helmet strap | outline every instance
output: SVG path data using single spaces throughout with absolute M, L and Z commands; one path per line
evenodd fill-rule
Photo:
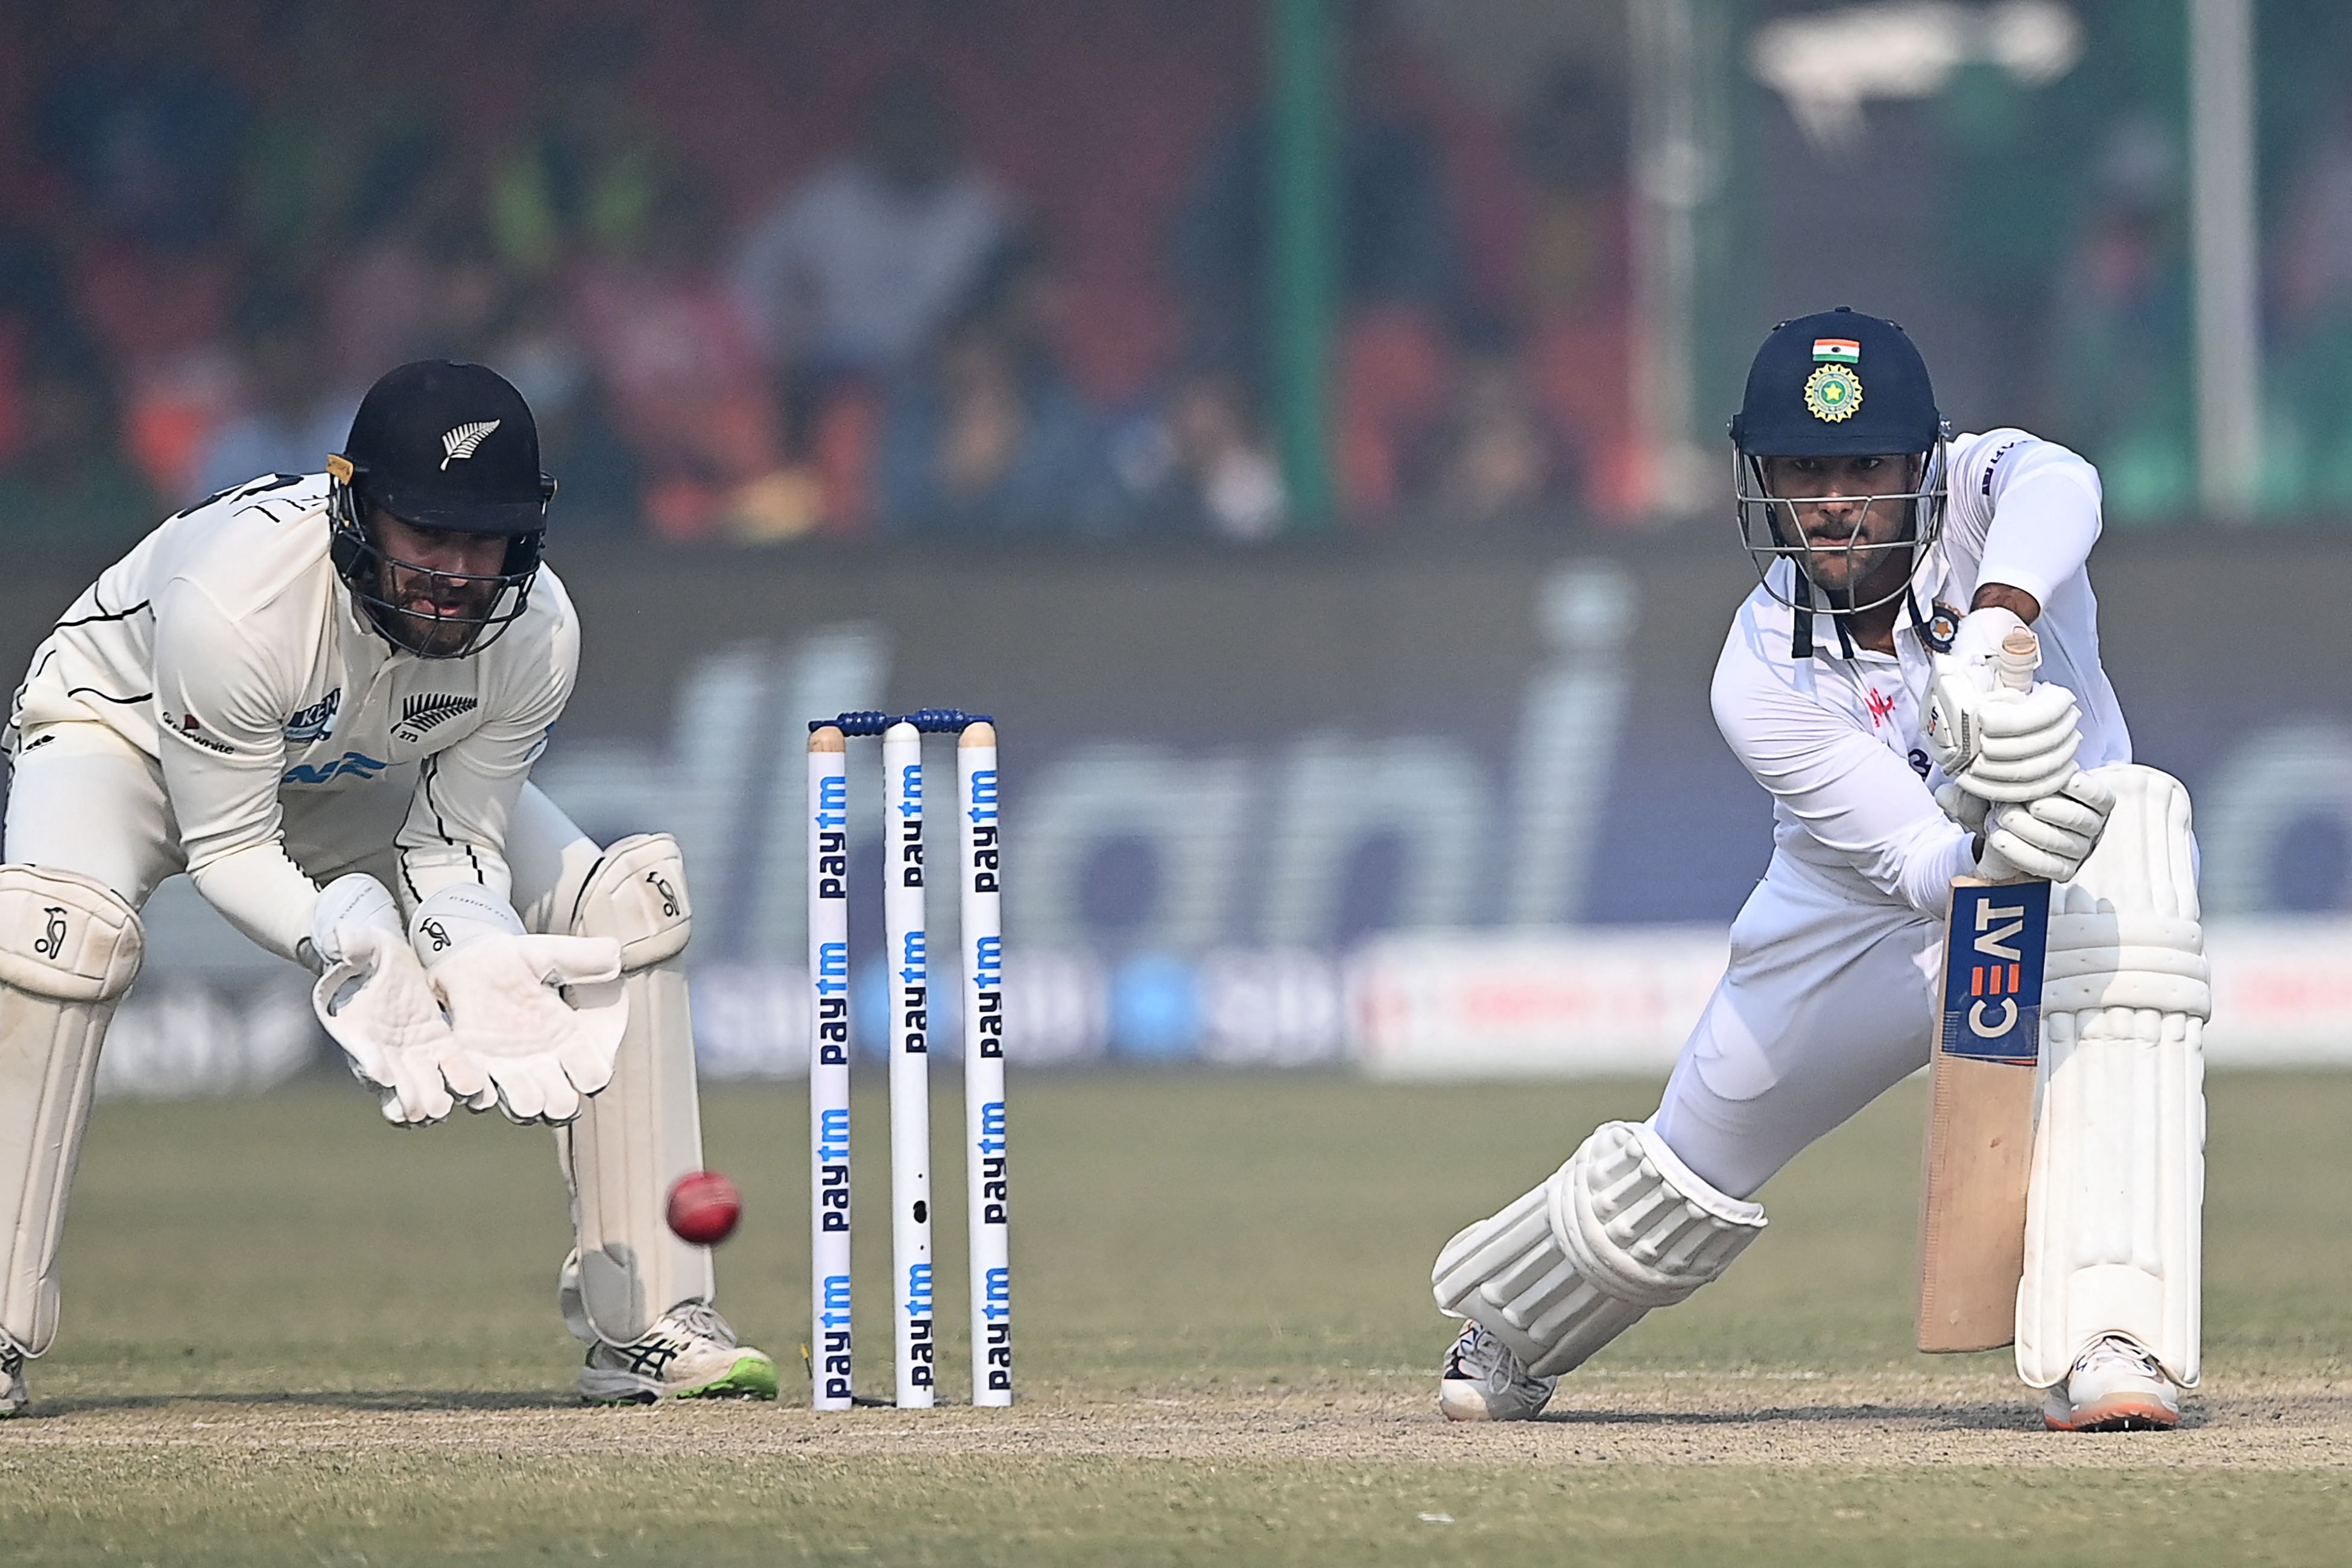
M 1917 604 L 1916 595 L 1910 585 L 1906 584 L 1905 598 L 1910 619 L 1915 629 L 1926 642 L 1927 636 L 1927 621 Z

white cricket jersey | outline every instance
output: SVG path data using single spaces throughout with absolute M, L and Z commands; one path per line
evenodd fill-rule
M 328 479 L 268 475 L 167 520 L 83 593 L 36 652 L 4 737 L 12 756 L 51 723 L 100 722 L 156 759 L 192 880 L 232 922 L 262 945 L 290 958 L 308 936 L 316 886 L 300 866 L 347 863 L 354 838 L 399 850 L 403 900 L 411 903 L 450 881 L 478 882 L 509 897 L 510 879 L 502 847 L 514 800 L 572 687 L 579 647 L 574 612 L 556 574 L 541 567 L 523 615 L 478 655 L 428 660 L 393 647 L 356 606 L 329 558 Z
M 1812 658 L 1791 658 L 1795 612 L 1760 584 L 1737 614 L 1714 677 L 1711 703 L 1720 730 L 1739 759 L 1775 799 L 1775 859 L 1791 862 L 1859 899 L 1903 903 L 1940 920 L 1946 910 L 1950 879 L 1975 872 L 1971 836 L 1942 814 L 1932 795 L 1946 780 L 1926 747 L 1923 720 L 1937 650 L 1907 613 L 1897 619 L 1894 657 L 1855 647 L 1849 658 L 1830 615 L 1817 614 Z M 2100 485 L 2095 468 L 2067 448 L 2011 427 L 1958 437 L 1948 444 L 1949 499 L 1942 537 L 1916 568 L 1911 587 L 1920 614 L 1946 644 L 1980 584 L 2000 583 L 2032 593 L 2042 607 L 2035 624 L 2043 659 L 2036 679 L 2066 686 L 2080 701 L 2083 768 L 2130 761 L 2130 737 L 2098 656 L 2096 605 L 2084 563 L 2100 531 Z M 1772 586 L 1789 596 L 1797 564 L 1785 559 L 1772 564 Z

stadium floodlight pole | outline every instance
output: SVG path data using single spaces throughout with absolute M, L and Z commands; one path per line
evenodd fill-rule
M 2258 500 L 2262 476 L 2260 263 L 2256 205 L 2254 26 L 2252 0 L 2188 0 L 2196 407 L 2200 500 L 2210 516 L 2233 522 L 2250 520 Z
M 1710 85 L 1726 27 L 1718 13 L 1700 0 L 1627 0 L 1633 98 L 1628 173 L 1633 192 L 1633 357 L 1625 395 L 1633 405 L 1648 469 L 1645 509 L 1657 517 L 1694 516 L 1703 509 L 1718 472 L 1700 446 L 1697 382 L 1702 258 L 1700 220 L 1725 180 L 1720 96 Z
M 967 984 L 964 1001 L 964 1060 L 973 1404 L 978 1407 L 1012 1404 L 1012 1342 L 1001 898 L 996 734 L 992 723 L 975 719 L 959 736 L 960 926 Z
M 1330 460 L 1329 405 L 1339 226 L 1337 69 L 1339 41 L 1329 0 L 1273 0 L 1266 9 L 1270 134 L 1263 195 L 1268 247 L 1265 267 L 1275 421 L 1293 529 L 1318 530 L 1328 527 L 1333 502 Z
M 813 726 L 808 742 L 808 946 L 812 996 L 810 1093 L 812 1166 L 812 1365 L 814 1406 L 822 1410 L 846 1410 L 854 1405 L 851 1308 L 850 982 L 848 939 L 848 787 L 845 739 L 839 726 Z
M 936 1348 L 930 1202 L 928 1026 L 929 994 L 924 886 L 922 731 L 914 721 L 901 718 L 883 731 L 885 962 L 889 971 L 889 1084 L 896 1341 L 896 1403 L 902 1407 L 930 1407 L 936 1401 Z

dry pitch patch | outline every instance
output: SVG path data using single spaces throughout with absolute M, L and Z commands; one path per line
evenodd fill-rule
M 582 1412 L 537 1394 L 446 1399 L 357 1395 L 79 1404 L 0 1431 L 0 1537 L 10 1563 L 352 1563 L 560 1562 L 1004 1564 L 1181 1563 L 1746 1564 L 2336 1563 L 2352 1482 L 2352 1394 L 2330 1381 L 2244 1378 L 2215 1389 L 2183 1432 L 2079 1436 L 2039 1432 L 2004 1377 L 1630 1374 L 1583 1379 L 1574 1408 L 1536 1424 L 1465 1428 L 1435 1418 L 1420 1369 L 1344 1386 L 1037 1398 L 1007 1412 L 817 1412 L 737 1406 Z
M 558 1396 L 293 1395 L 273 1399 L 54 1400 L 46 1417 L 0 1426 L 0 1474 L 35 1465 L 42 1454 L 129 1455 L 142 1450 L 181 1450 L 223 1457 L 333 1452 L 362 1462 L 371 1454 L 750 1458 L 816 1452 L 831 1458 L 1023 1457 L 1290 1464 L 1633 1465 L 1902 1468 L 1927 1467 L 2352 1471 L 2352 1381 L 2258 1377 L 2219 1380 L 2192 1400 L 2186 1426 L 2173 1434 L 2048 1434 L 2011 1379 L 1990 1374 L 1596 1373 L 1565 1383 L 1556 1407 L 1537 1423 L 1469 1426 L 1443 1422 L 1432 1411 L 1427 1368 L 1374 1373 L 1385 1386 L 1029 1398 L 1010 1412 L 867 1410 L 823 1414 L 794 1406 L 675 1405 L 656 1410 L 579 1410 Z

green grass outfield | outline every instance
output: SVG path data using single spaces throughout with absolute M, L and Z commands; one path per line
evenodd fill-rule
M 484 1117 L 416 1134 L 386 1130 L 356 1088 L 320 1080 L 256 1100 L 100 1107 L 74 1199 L 59 1346 L 34 1368 L 35 1418 L 0 1426 L 0 1561 L 164 1563 L 2338 1563 L 2352 1553 L 2352 1076 L 2230 1075 L 2211 1085 L 2206 1390 L 2179 1434 L 2047 1435 L 2000 1355 L 1923 1359 L 1908 1350 L 1921 1093 L 1910 1083 L 1796 1163 L 1763 1193 L 1773 1226 L 1722 1284 L 1650 1319 L 1561 1388 L 1551 1419 L 1522 1426 L 1449 1427 L 1433 1416 L 1432 1374 L 1448 1331 L 1427 1302 L 1427 1265 L 1447 1234 L 1533 1184 L 1601 1118 L 1646 1112 L 1646 1085 L 1402 1088 L 1325 1078 L 1108 1076 L 1016 1079 L 1013 1107 L 1019 1406 L 1011 1411 L 809 1413 L 797 1351 L 806 1333 L 805 1099 L 796 1090 L 714 1092 L 706 1108 L 709 1158 L 746 1189 L 746 1229 L 720 1255 L 721 1306 L 787 1368 L 783 1405 L 582 1411 L 569 1403 L 576 1354 L 551 1307 L 567 1228 L 549 1135 Z M 860 1386 L 888 1389 L 885 1105 L 861 1100 Z M 967 1393 L 957 1100 L 936 1105 L 943 1391 Z

